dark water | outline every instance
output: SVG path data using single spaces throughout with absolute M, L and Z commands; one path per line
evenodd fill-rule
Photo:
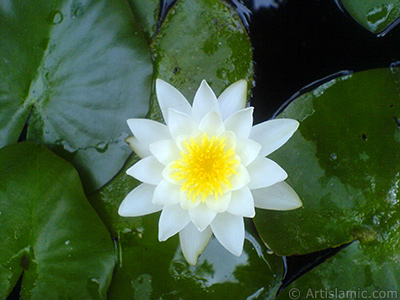
M 248 0 L 244 2 L 251 12 L 249 31 L 254 51 L 256 85 L 253 90 L 252 105 L 256 107 L 255 112 L 255 121 L 260 122 L 271 117 L 280 105 L 301 89 L 306 86 L 325 77 L 344 70 L 357 71 L 390 66 L 390 64 L 400 60 L 400 30 L 398 25 L 382 37 L 378 37 L 366 30 L 340 9 L 335 0 L 291 0 L 287 1 L 277 0 Z
M 251 102 L 255 109 L 255 123 L 261 122 L 272 117 L 282 104 L 286 102 L 294 96 L 310 90 L 315 86 L 330 79 L 338 74 L 360 71 L 375 68 L 387 67 L 400 61 L 400 26 L 396 26 L 383 36 L 378 37 L 357 24 L 353 19 L 340 9 L 335 0 L 243 0 L 231 0 L 243 17 L 244 24 L 248 27 L 254 51 L 255 69 L 255 85 Z M 286 277 L 284 281 L 284 286 L 337 252 L 341 248 L 300 256 L 285 258 L 286 268 Z M 159 25 L 169 9 L 177 0 L 160 0 Z M 20 280 L 8 299 L 19 299 Z
M 270 118 L 275 114 L 281 105 L 300 94 L 311 90 L 320 84 L 342 74 L 376 68 L 388 67 L 400 63 L 400 26 L 396 26 L 382 36 L 377 36 L 371 33 L 357 23 L 332 0 L 244 0 L 245 8 L 237 4 L 239 0 L 232 0 L 248 26 L 254 52 L 255 68 L 255 85 L 251 102 L 255 109 L 255 122 L 258 123 Z M 285 257 L 285 277 L 282 288 L 288 286 L 292 281 L 338 252 L 345 246 L 302 256 Z

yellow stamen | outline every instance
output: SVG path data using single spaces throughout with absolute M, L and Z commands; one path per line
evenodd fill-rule
M 205 132 L 199 143 L 192 138 L 184 142 L 184 151 L 181 152 L 181 158 L 177 160 L 172 164 L 171 169 L 177 170 L 171 174 L 171 178 L 177 181 L 182 182 L 181 191 L 187 192 L 187 197 L 193 201 L 200 195 L 203 203 L 208 196 L 213 195 L 217 200 L 223 193 L 225 187 L 232 188 L 230 178 L 232 174 L 237 174 L 236 168 L 239 162 L 235 157 L 237 157 L 235 153 L 234 148 L 226 149 L 225 138 L 221 138 L 213 136 L 210 139 Z

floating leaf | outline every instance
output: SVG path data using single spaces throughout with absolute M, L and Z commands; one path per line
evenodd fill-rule
M 188 100 L 192 101 L 194 94 L 202 80 L 206 79 L 216 94 L 221 93 L 229 85 L 241 79 L 246 79 L 250 88 L 252 83 L 253 67 L 252 54 L 250 42 L 247 32 L 234 8 L 227 3 L 215 0 L 203 0 L 199 1 L 189 0 L 177 1 L 167 16 L 161 29 L 152 46 L 155 59 L 155 77 L 160 78 L 171 84 L 184 94 Z M 156 106 L 153 102 L 152 112 L 157 114 Z M 160 120 L 161 116 L 157 115 L 153 116 Z M 152 101 L 155 102 L 155 96 Z
M 127 2 L 123 0 L 76 0 L 36 1 L 22 0 L 20 1 L 1 1 L 0 6 L 0 73 L 0 147 L 17 141 L 29 116 L 27 139 L 45 144 L 72 163 L 79 171 L 86 191 L 91 192 L 108 182 L 120 169 L 131 152 L 124 142 L 130 131 L 125 122 L 128 117 L 143 117 L 147 113 L 150 96 L 152 66 L 148 46 L 135 21 Z
M 374 240 L 385 236 L 398 230 L 400 166 L 400 123 L 398 119 L 400 115 L 399 78 L 398 69 L 377 69 L 337 78 L 294 100 L 278 117 L 295 118 L 300 121 L 300 127 L 288 143 L 271 155 L 272 159 L 280 164 L 289 173 L 288 182 L 298 193 L 304 204 L 301 209 L 284 212 L 258 210 L 254 221 L 263 240 L 277 253 L 283 255 L 304 254 L 340 245 L 358 239 Z
M 27 142 L 9 145 L 0 150 L 0 298 L 5 299 L 23 272 L 21 298 L 26 299 L 104 299 L 110 282 L 115 262 L 114 249 L 109 234 L 101 221 L 86 199 L 77 173 L 71 165 L 41 145 Z
M 144 1 L 140 0 L 129 0 L 129 3 L 136 20 L 137 20 L 145 35 L 149 43 L 150 43 L 152 39 L 156 33 L 159 14 L 158 9 L 160 5 L 164 4 L 169 1 L 152 0 L 148 0 Z
M 216 241 L 212 241 L 209 247 L 200 258 L 197 266 L 191 268 L 182 257 L 177 236 L 161 243 L 157 239 L 159 213 L 137 218 L 123 218 L 118 215 L 117 210 L 124 197 L 139 183 L 124 173 L 138 159 L 133 155 L 127 162 L 122 171 L 107 185 L 88 198 L 99 213 L 111 232 L 119 240 L 119 263 L 109 291 L 109 298 L 128 298 L 153 299 L 160 297 L 167 299 L 176 299 L 180 297 L 194 299 L 212 299 L 226 295 L 238 295 L 243 298 L 252 296 L 261 299 L 273 297 L 280 284 L 282 261 L 279 257 L 264 254 L 253 248 L 254 244 L 246 242 L 244 254 L 238 258 L 225 251 Z M 243 78 L 251 82 L 253 68 L 250 42 L 247 33 L 233 7 L 216 0 L 183 0 L 176 3 L 167 16 L 152 44 L 152 49 L 155 60 L 155 77 L 161 78 L 177 87 L 191 101 L 202 79 L 206 79 L 217 94 L 221 93 L 229 84 Z M 154 93 L 150 117 L 158 121 L 163 122 Z M 219 270 L 222 261 L 228 269 Z M 217 258 L 213 252 L 219 253 Z
M 400 17 L 400 0 L 365 0 L 361 1 L 357 0 L 340 0 L 342 7 L 359 23 L 371 32 L 382 35 L 388 29 L 392 27 L 391 25 Z
M 234 256 L 221 246 L 216 239 L 212 239 L 204 252 L 200 257 L 196 266 L 190 266 L 186 261 L 181 252 L 177 236 L 161 243 L 157 239 L 159 213 L 135 219 L 140 225 L 133 231 L 127 230 L 119 235 L 120 257 L 120 263 L 116 270 L 108 295 L 109 299 L 124 299 L 128 298 L 141 299 L 220 299 L 224 297 L 231 299 L 245 299 L 249 297 L 256 299 L 273 299 L 281 283 L 283 267 L 282 258 L 267 253 L 264 244 L 248 232 L 243 254 L 239 257 Z
M 282 292 L 277 299 L 304 299 L 308 298 L 313 299 L 400 299 L 400 270 L 398 266 L 400 255 L 400 249 L 397 245 L 396 251 L 391 250 L 389 256 L 387 252 L 389 248 L 383 243 L 379 244 L 373 243 L 369 244 L 355 242 L 316 268 L 301 277 Z M 397 243 L 392 238 L 400 239 L 398 231 L 393 237 L 388 239 L 389 244 Z M 386 257 L 380 253 L 380 249 L 385 253 Z M 297 294 L 300 298 L 294 298 Z
M 185 94 L 190 102 L 202 79 L 207 79 L 218 96 L 227 86 L 240 79 L 246 78 L 250 81 L 253 71 L 252 66 L 251 45 L 245 30 L 233 7 L 226 6 L 217 0 L 186 0 L 177 2 L 168 16 L 156 40 L 153 50 L 157 59 L 155 67 L 157 76 L 166 80 L 172 84 Z M 138 160 L 137 155 L 132 155 L 119 174 L 107 185 L 88 198 L 99 213 L 111 232 L 116 235 L 118 231 L 123 231 L 130 222 L 128 218 L 120 218 L 117 212 L 119 205 L 125 197 L 139 182 L 125 174 L 126 170 Z M 204 39 L 209 36 L 220 37 L 213 53 L 205 53 L 203 49 L 207 43 Z M 160 122 L 164 122 L 153 91 L 153 100 L 150 117 Z M 182 62 L 179 71 L 175 72 L 176 65 L 170 65 L 171 61 Z M 197 20 L 186 24 L 185 20 Z M 138 1 L 132 0 L 136 5 L 140 5 Z M 187 40 L 193 41 L 187 44 Z M 224 72 L 220 71 L 225 68 Z

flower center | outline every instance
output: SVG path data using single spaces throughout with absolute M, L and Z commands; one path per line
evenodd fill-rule
M 229 149 L 226 149 L 225 137 L 221 138 L 213 136 L 210 139 L 205 132 L 198 143 L 192 138 L 188 141 L 184 142 L 185 149 L 181 152 L 181 158 L 177 160 L 172 164 L 171 169 L 176 169 L 176 172 L 172 172 L 171 176 L 174 180 L 182 182 L 181 191 L 187 192 L 187 198 L 193 201 L 200 195 L 203 203 L 208 196 L 212 195 L 217 199 L 221 196 L 226 188 L 232 188 L 230 178 L 232 174 L 237 174 L 236 168 L 239 163 L 233 147 Z

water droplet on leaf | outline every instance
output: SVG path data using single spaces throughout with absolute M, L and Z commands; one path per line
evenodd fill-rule
M 80 17 L 84 14 L 84 10 L 83 7 L 79 7 L 75 10 L 74 15 L 76 17 Z
M 103 142 L 98 144 L 97 144 L 95 148 L 98 152 L 103 153 L 108 150 L 108 146 L 109 144 Z
M 62 13 L 58 11 L 59 12 L 56 12 L 53 19 L 53 23 L 55 24 L 59 24 L 63 21 L 63 17 Z
M 54 24 L 56 25 L 61 23 L 62 22 L 64 18 L 63 14 L 59 11 L 51 11 L 45 19 L 47 23 L 51 25 Z

